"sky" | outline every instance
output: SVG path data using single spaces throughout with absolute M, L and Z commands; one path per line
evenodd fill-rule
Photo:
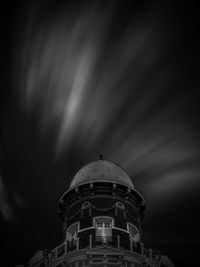
M 197 6 L 182 4 L 178 5 L 161 2 L 150 3 L 129 1 L 19 1 L 14 5 L 4 5 L 2 10 L 2 58 L 3 72 L 0 95 L 0 229 L 1 245 L 0 260 L 4 267 L 27 262 L 37 249 L 53 248 L 62 242 L 62 224 L 57 214 L 58 200 L 68 187 L 75 173 L 85 164 L 98 159 L 99 154 L 103 154 L 105 159 L 116 162 L 124 168 L 132 179 L 135 186 L 145 199 L 147 206 L 146 215 L 143 222 L 143 240 L 146 246 L 157 249 L 169 256 L 176 266 L 196 266 L 200 244 L 198 236 L 199 232 L 200 182 L 199 96 L 197 48 L 198 33 L 197 20 Z

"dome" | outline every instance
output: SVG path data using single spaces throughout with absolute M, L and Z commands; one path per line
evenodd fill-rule
M 76 174 L 73 179 L 70 185 L 70 188 L 85 183 L 99 181 L 109 182 L 120 183 L 132 188 L 134 187 L 133 183 L 127 173 L 120 167 L 116 164 L 110 161 L 104 160 L 101 159 L 90 163 L 81 168 Z

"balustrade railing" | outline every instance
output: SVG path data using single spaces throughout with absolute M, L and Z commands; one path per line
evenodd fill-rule
M 111 236 L 96 236 L 94 239 L 94 245 L 114 245 L 113 242 L 113 240 Z
M 58 258 L 70 252 L 81 249 L 92 248 L 99 246 L 111 246 L 117 248 L 122 248 L 131 252 L 136 252 L 143 255 L 147 256 L 150 258 L 154 258 L 157 256 L 153 254 L 151 249 L 147 250 L 148 249 L 144 249 L 144 247 L 142 243 L 135 243 L 130 240 L 130 244 L 126 246 L 128 247 L 127 248 L 123 247 L 123 240 L 120 240 L 120 236 L 119 235 L 114 237 L 108 236 L 99 236 L 89 235 L 87 239 L 85 238 L 81 239 L 81 237 L 74 239 L 70 241 L 66 241 L 62 244 L 57 247 L 48 254 L 48 262 L 53 262 Z

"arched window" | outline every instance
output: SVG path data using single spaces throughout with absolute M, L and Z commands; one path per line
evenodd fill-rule
M 96 241 L 103 243 L 106 243 L 111 241 L 112 237 L 112 231 L 113 219 L 109 217 L 105 217 L 101 216 L 103 217 L 98 217 L 94 218 L 95 229 L 96 233 Z
M 131 238 L 135 241 L 133 242 L 139 242 L 140 240 L 140 235 L 138 230 L 137 227 L 130 223 L 128 223 L 127 226 L 130 238 Z
M 73 224 L 67 229 L 66 235 L 66 239 L 67 241 L 71 241 L 76 240 L 78 231 L 78 222 Z

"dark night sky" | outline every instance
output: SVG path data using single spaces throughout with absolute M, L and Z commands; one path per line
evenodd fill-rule
M 143 224 L 143 239 L 146 246 L 157 249 L 170 257 L 177 267 L 188 266 L 197 266 L 200 245 L 199 238 L 200 179 L 199 98 L 197 43 L 199 32 L 197 25 L 198 8 L 194 6 L 158 3 L 149 4 L 121 1 L 23 1 L 17 5 L 4 5 L 2 9 L 1 33 L 3 74 L 0 98 L 1 104 L 1 135 L 0 222 L 1 251 L 0 258 L 1 266 L 13 266 L 27 261 L 37 249 L 52 248 L 61 242 L 62 225 L 57 214 L 58 199 L 67 188 L 73 176 L 84 164 L 97 159 L 100 153 L 104 153 L 104 158 L 116 162 L 126 169 L 138 190 L 145 197 L 147 209 Z

